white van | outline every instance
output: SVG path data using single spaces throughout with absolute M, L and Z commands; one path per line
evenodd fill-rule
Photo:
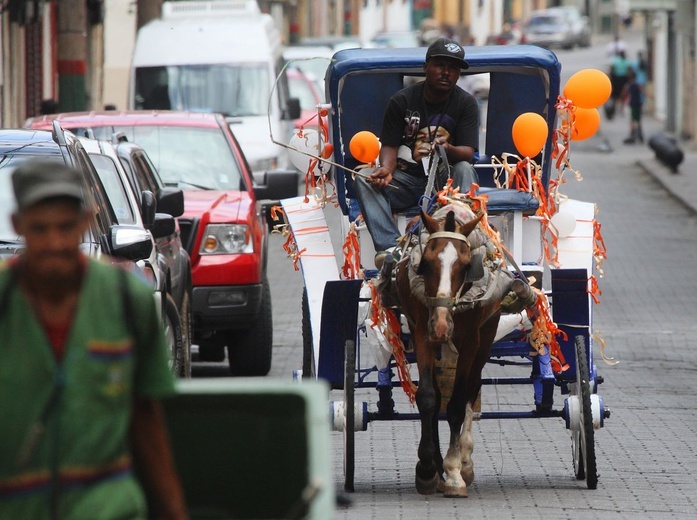
M 224 113 L 257 179 L 264 171 L 292 167 L 285 149 L 272 143 L 271 134 L 277 142 L 288 143 L 293 131 L 293 122 L 300 114 L 299 101 L 289 97 L 285 73 L 276 84 L 276 79 L 283 68 L 282 45 L 280 34 L 270 15 L 261 13 L 255 0 L 219 0 L 209 1 L 165 2 L 162 7 L 162 17 L 143 26 L 138 32 L 132 63 L 129 103 L 131 109 L 167 109 Z

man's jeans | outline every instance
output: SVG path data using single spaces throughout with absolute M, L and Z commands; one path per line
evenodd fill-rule
M 417 206 L 426 188 L 428 178 L 425 174 L 417 176 L 408 174 L 400 170 L 396 170 L 391 181 L 398 189 L 387 187 L 383 189 L 376 188 L 366 182 L 364 178 L 355 176 L 354 188 L 364 220 L 371 235 L 376 252 L 383 251 L 395 246 L 400 235 L 396 222 L 393 218 L 392 213 L 400 213 L 413 208 Z M 467 192 L 471 184 L 478 181 L 476 171 L 470 163 L 464 161 L 454 164 L 451 168 L 451 175 L 453 179 L 453 187 L 460 187 L 461 192 Z M 444 172 L 439 169 L 436 188 L 440 189 L 444 186 L 446 179 Z

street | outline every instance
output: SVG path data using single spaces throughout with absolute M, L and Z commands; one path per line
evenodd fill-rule
M 337 519 L 391 518 L 410 519 L 439 518 L 652 518 L 692 518 L 697 507 L 697 450 L 694 445 L 697 429 L 697 406 L 691 396 L 697 352 L 690 343 L 697 330 L 693 309 L 695 304 L 694 279 L 697 221 L 694 214 L 671 197 L 637 164 L 632 148 L 622 145 L 629 123 L 627 114 L 611 122 L 602 120 L 600 132 L 589 140 L 572 144 L 571 163 L 584 176 L 581 183 L 569 174 L 561 192 L 578 200 L 596 202 L 608 255 L 600 284 L 600 304 L 593 307 L 593 330 L 607 342 L 606 353 L 620 363 L 614 366 L 603 364 L 596 341 L 595 362 L 605 381 L 598 389 L 612 415 L 594 437 L 599 476 L 598 490 L 590 490 L 573 476 L 570 436 L 561 419 L 485 420 L 474 424 L 475 481 L 466 500 L 446 499 L 439 495 L 419 496 L 413 486 L 420 426 L 415 422 L 370 423 L 367 432 L 356 432 L 356 492 L 346 495 L 350 505 L 337 511 Z M 285 237 L 271 236 L 269 274 L 273 296 L 274 354 L 271 377 L 289 379 L 302 364 L 301 310 L 302 279 L 281 247 Z M 588 49 L 558 52 L 563 68 L 562 85 L 574 71 L 605 64 L 604 41 Z M 532 407 L 532 392 L 490 385 L 484 389 L 484 410 L 514 404 L 521 408 Z M 334 469 L 336 492 L 343 493 L 343 441 L 340 433 L 333 433 Z M 375 390 L 359 390 L 356 397 L 375 407 Z M 394 391 L 399 410 L 412 412 L 400 389 Z M 627 39 L 632 58 L 640 44 L 638 33 Z M 446 439 L 447 424 L 441 424 L 441 439 Z M 194 375 L 206 375 L 197 366 Z

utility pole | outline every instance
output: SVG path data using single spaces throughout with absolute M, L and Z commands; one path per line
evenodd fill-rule
M 137 29 L 139 29 L 151 20 L 160 18 L 161 12 L 163 0 L 137 0 Z
M 87 12 L 85 0 L 61 0 L 57 5 L 58 61 L 57 65 L 59 82 L 59 111 L 80 111 L 86 109 L 86 82 L 85 78 L 86 70 L 87 44 Z

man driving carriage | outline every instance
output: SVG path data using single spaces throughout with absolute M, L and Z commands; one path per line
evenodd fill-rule
M 441 37 L 429 46 L 423 68 L 425 79 L 394 94 L 389 102 L 383 118 L 379 167 L 367 177 L 356 177 L 355 190 L 362 214 L 375 246 L 375 265 L 379 270 L 388 256 L 398 257 L 397 244 L 400 233 L 391 213 L 408 210 L 416 206 L 426 190 L 428 179 L 421 162 L 424 157 L 429 157 L 440 146 L 446 157 L 449 168 L 442 159 L 437 170 L 436 187 L 441 188 L 450 176 L 454 186 L 466 191 L 478 179 L 471 162 L 478 148 L 479 136 L 479 110 L 475 98 L 456 85 L 462 69 L 468 68 L 463 47 L 453 40 Z

